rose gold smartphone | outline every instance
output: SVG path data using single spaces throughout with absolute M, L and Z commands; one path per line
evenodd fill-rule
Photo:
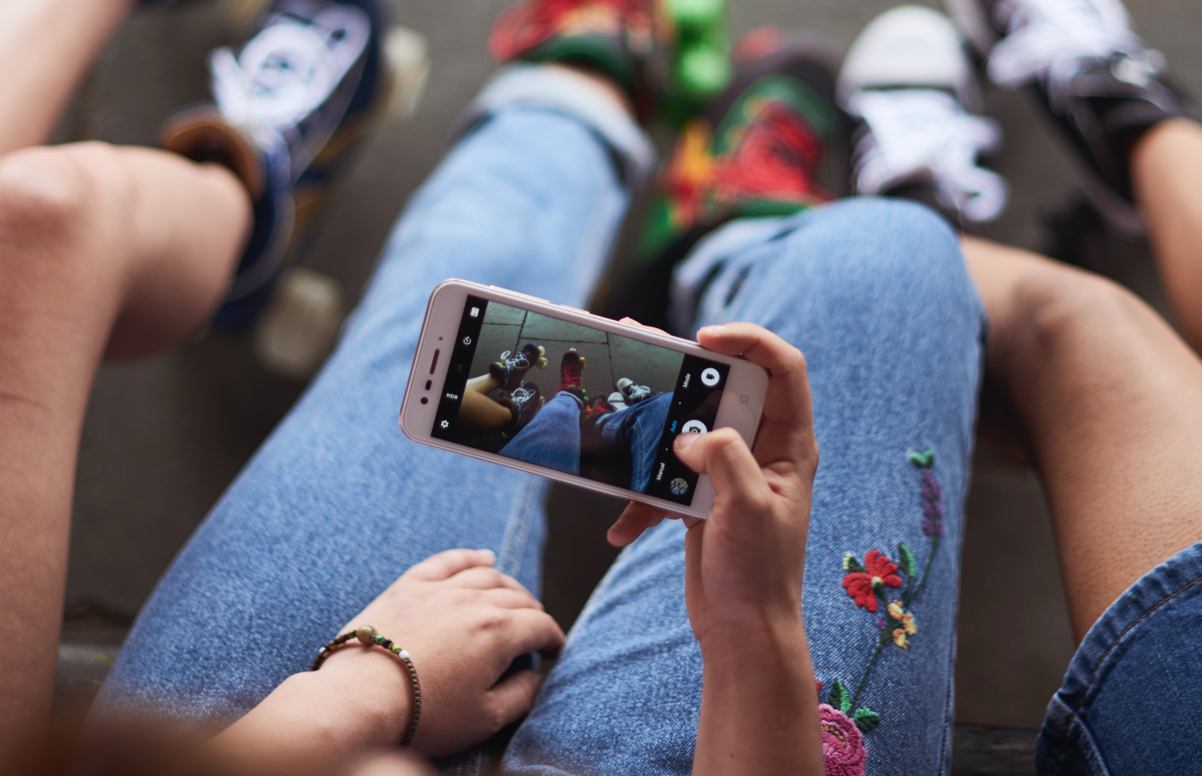
M 460 280 L 448 280 L 433 289 L 400 414 L 401 429 L 414 441 L 552 478 L 566 483 L 704 518 L 715 496 L 708 478 L 694 473 L 674 456 L 672 442 L 677 434 L 733 427 L 751 446 L 759 425 L 769 376 L 764 369 L 741 358 L 723 356 L 702 349 L 697 343 L 628 325 L 523 294 Z

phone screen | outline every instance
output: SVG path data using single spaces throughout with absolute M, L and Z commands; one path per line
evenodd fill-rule
M 471 295 L 465 305 L 432 430 L 433 437 L 687 505 L 691 504 L 698 476 L 673 456 L 672 441 L 680 433 L 709 431 L 714 425 L 729 369 L 729 365 Z

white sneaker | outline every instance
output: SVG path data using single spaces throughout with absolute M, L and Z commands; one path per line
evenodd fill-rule
M 839 76 L 838 94 L 842 107 L 862 122 L 854 137 L 853 186 L 858 195 L 885 194 L 908 185 L 930 186 L 939 207 L 954 220 L 990 221 L 1003 212 L 1009 189 L 1000 175 L 977 165 L 977 155 L 998 150 L 1002 135 L 999 125 L 990 119 L 969 113 L 965 106 L 978 111 L 981 103 L 971 64 L 962 48 L 959 35 L 950 20 L 927 7 L 901 6 L 881 14 L 863 30 L 849 51 Z
M 628 406 L 624 396 L 620 391 L 613 391 L 607 398 L 608 403 L 615 411 L 627 409 Z

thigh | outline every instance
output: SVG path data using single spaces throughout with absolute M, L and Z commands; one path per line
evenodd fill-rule
M 816 475 L 802 605 L 824 711 L 828 768 L 841 761 L 848 774 L 865 755 L 869 774 L 939 773 L 950 768 L 952 675 L 961 529 L 981 361 L 982 312 L 952 232 L 928 210 L 896 201 L 854 200 L 806 212 L 726 252 L 697 251 L 708 267 L 684 266 L 680 276 L 709 278 L 701 297 L 701 324 L 739 319 L 761 323 L 797 345 L 807 357 L 822 462 Z M 518 773 L 689 773 L 703 684 L 701 659 L 684 604 L 683 527 L 668 521 L 626 549 L 585 608 L 535 706 L 507 753 L 507 767 Z M 880 605 L 871 593 L 874 581 L 897 608 Z
M 627 200 L 607 147 L 580 120 L 530 107 L 502 110 L 460 142 L 416 196 L 391 237 L 379 269 L 334 355 L 308 391 L 250 462 L 179 555 L 141 613 L 100 696 L 98 708 L 142 701 L 167 714 L 223 725 L 247 711 L 288 675 L 306 669 L 315 650 L 409 566 L 435 552 L 459 546 L 494 548 L 500 567 L 537 592 L 542 533 L 539 478 L 409 442 L 398 429 L 397 415 L 431 288 L 450 275 L 506 286 L 566 303 L 580 304 L 598 272 Z
M 977 240 L 965 240 L 965 254 L 990 314 L 988 370 L 1004 386 L 1013 404 L 1047 490 L 1075 635 L 1079 643 L 1102 613 L 1128 588 L 1160 563 L 1202 539 L 1202 447 L 1202 361 L 1148 305 L 1110 281 L 1023 251 Z

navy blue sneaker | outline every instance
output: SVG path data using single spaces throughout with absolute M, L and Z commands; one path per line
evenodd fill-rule
M 391 82 L 382 51 L 383 12 L 377 0 L 273 0 L 248 41 L 236 49 L 223 47 L 210 53 L 209 66 L 214 103 L 181 112 L 167 122 L 162 133 L 162 146 L 194 160 L 218 162 L 232 169 L 245 184 L 254 202 L 254 227 L 226 300 L 212 321 L 217 328 L 237 328 L 249 324 L 265 306 L 284 267 L 305 248 L 314 223 L 330 199 L 332 187 L 353 159 L 358 148 L 383 117 Z

